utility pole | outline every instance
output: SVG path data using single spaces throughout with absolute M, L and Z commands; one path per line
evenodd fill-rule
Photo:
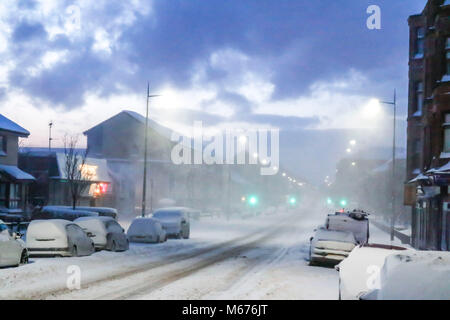
M 148 123 L 149 117 L 148 119 L 149 111 L 149 99 L 155 97 L 160 96 L 158 95 L 150 95 L 149 90 L 149 84 L 148 82 L 147 93 L 146 114 L 145 130 L 144 151 L 144 164 L 143 183 L 142 204 L 142 211 L 141 213 L 142 217 L 145 217 L 146 203 L 146 197 L 147 177 L 147 162 L 148 140 Z
M 49 123 L 49 137 L 48 141 L 49 139 L 48 146 L 49 152 L 51 152 L 51 141 L 53 140 L 52 137 L 52 130 L 53 122 L 52 119 Z
M 392 180 L 391 185 L 392 213 L 390 225 L 390 233 L 391 241 L 394 241 L 395 235 L 395 226 L 396 212 L 395 203 L 396 199 L 395 192 L 395 176 L 396 158 L 395 160 L 396 152 L 396 97 L 396 89 L 394 89 L 394 98 L 392 102 L 381 101 L 382 104 L 392 105 L 394 109 L 393 120 L 393 138 L 392 161 Z
M 394 88 L 394 96 L 393 105 L 394 109 L 393 124 L 393 153 L 392 158 L 393 156 L 392 169 L 392 207 L 391 228 L 391 241 L 394 241 L 394 237 L 395 233 L 394 233 L 396 214 L 396 206 L 395 185 L 395 181 L 396 175 L 395 177 L 396 169 L 396 157 L 395 159 L 396 153 L 396 91 Z

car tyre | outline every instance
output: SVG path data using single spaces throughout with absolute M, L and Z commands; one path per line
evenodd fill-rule
M 71 250 L 71 253 L 72 257 L 78 257 L 78 253 L 77 248 L 76 246 L 73 246 Z
M 23 250 L 21 256 L 19 265 L 24 265 L 28 264 L 29 258 L 29 256 L 26 250 Z

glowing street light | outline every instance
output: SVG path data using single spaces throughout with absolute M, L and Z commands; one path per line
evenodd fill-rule
M 286 173 L 282 173 L 282 176 L 285 177 L 286 177 Z
M 258 201 L 258 198 L 255 196 L 251 196 L 248 201 L 251 206 L 253 206 L 257 205 Z
M 351 146 L 355 146 L 356 144 L 356 140 L 352 140 L 349 142 Z
M 351 153 L 352 151 L 352 149 L 348 148 L 346 150 L 347 153 Z

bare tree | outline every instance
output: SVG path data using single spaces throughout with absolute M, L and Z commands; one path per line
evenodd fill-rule
M 24 147 L 25 149 L 26 145 L 25 139 L 21 138 L 19 138 L 18 143 L 18 147 L 20 152 Z
M 86 160 L 88 153 L 88 148 L 83 151 L 78 151 L 77 147 L 78 141 L 78 136 L 69 136 L 66 134 L 64 138 L 65 166 L 65 173 L 72 202 L 72 207 L 74 211 L 78 201 L 86 189 L 91 185 L 91 181 L 94 175 L 90 170 L 87 170 L 86 164 Z

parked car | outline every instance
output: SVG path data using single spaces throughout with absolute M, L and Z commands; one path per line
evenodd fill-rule
M 188 239 L 190 236 L 190 226 L 189 215 L 190 209 L 186 208 L 162 208 L 164 209 L 159 209 L 154 212 L 153 217 L 161 222 L 162 226 L 166 232 L 168 237 L 172 237 Z
M 26 243 L 30 256 L 84 256 L 89 255 L 95 252 L 95 246 L 93 241 L 81 227 L 71 221 L 58 219 L 52 219 L 48 220 L 35 220 L 31 222 L 27 230 Z
M 362 246 L 358 246 L 354 248 L 348 257 L 341 262 L 335 267 L 338 272 L 339 270 L 339 298 L 343 300 L 357 300 L 369 291 L 372 283 L 385 262 L 387 256 L 406 250 L 406 248 L 380 244 L 367 244 Z
M 347 257 L 353 249 L 357 246 L 357 242 L 352 232 L 346 231 L 341 231 L 329 230 L 324 227 L 319 227 L 316 231 L 315 235 L 310 238 L 310 250 L 309 263 L 311 266 L 320 264 L 333 266 L 337 264 Z
M 64 220 L 73 221 L 78 218 L 82 217 L 86 217 L 99 216 L 98 212 L 94 212 L 82 210 L 73 210 L 72 208 L 59 206 L 47 206 L 34 210 L 31 217 L 31 220 L 38 220 L 59 219 Z
M 337 212 L 334 214 L 328 215 L 326 222 L 326 229 L 338 231 L 352 232 L 358 244 L 363 244 L 368 243 L 369 239 L 369 225 L 368 214 L 360 210 L 355 210 L 352 212 Z
M 168 239 L 165 231 L 162 226 L 161 222 L 155 219 L 151 218 L 135 218 L 132 222 L 127 232 L 128 239 L 132 242 L 149 243 L 157 243 L 164 242 Z
M 450 300 L 450 252 L 438 251 L 425 251 L 408 250 L 387 256 L 380 272 L 378 281 L 379 287 L 372 290 L 361 296 L 360 300 Z
M 129 247 L 129 242 L 127 236 L 124 232 L 124 230 L 114 218 L 110 217 L 105 217 L 82 217 L 75 220 L 74 222 L 82 228 L 86 232 L 91 235 L 91 237 L 97 250 L 103 250 L 103 249 L 115 252 L 118 251 L 126 251 Z
M 17 266 L 28 263 L 28 252 L 26 248 L 25 244 L 20 238 L 21 235 L 17 233 L 12 233 L 4 222 L 0 219 L 0 267 L 6 267 Z
M 78 211 L 90 212 L 97 213 L 99 217 L 100 216 L 111 217 L 115 219 L 117 219 L 118 213 L 117 209 L 113 208 L 105 207 L 93 207 L 81 206 L 77 206 L 76 209 Z M 67 209 L 71 210 L 74 209 L 70 206 L 48 206 L 45 208 L 56 208 Z

